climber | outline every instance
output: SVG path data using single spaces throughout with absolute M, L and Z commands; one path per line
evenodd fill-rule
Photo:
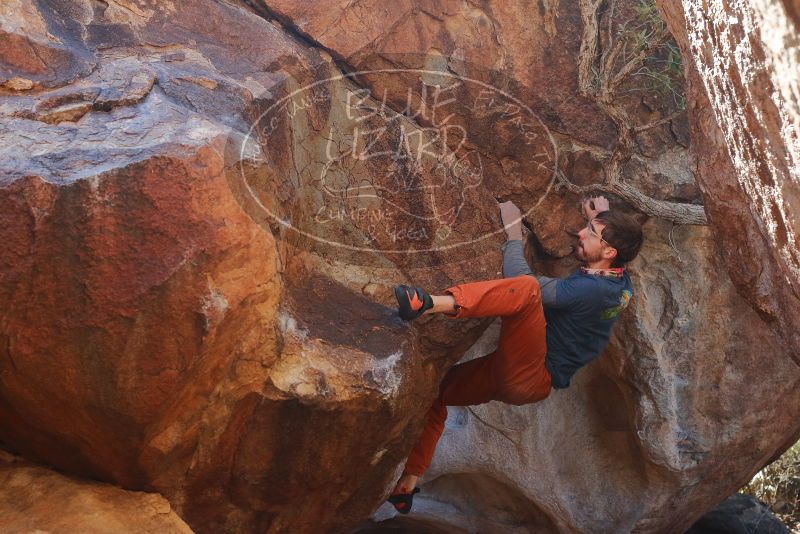
M 613 324 L 632 298 L 632 284 L 624 266 L 638 254 L 643 241 L 641 227 L 634 218 L 619 211 L 610 211 L 608 200 L 603 196 L 586 199 L 582 205 L 588 223 L 577 235 L 579 242 L 573 253 L 583 266 L 564 279 L 533 275 L 523 255 L 521 212 L 510 200 L 499 205 L 507 240 L 501 247 L 503 254 L 503 279 L 462 284 L 451 287 L 441 295 L 430 295 L 422 289 L 402 285 L 395 288 L 401 319 L 410 321 L 424 314 L 442 313 L 455 318 L 501 316 L 501 330 L 497 348 L 493 353 L 452 367 L 442 381 L 437 398 L 427 413 L 425 426 L 407 461 L 402 475 L 388 499 L 400 513 L 409 513 L 418 481 L 429 465 L 444 427 L 448 406 L 469 406 L 496 400 L 515 405 L 534 403 L 548 397 L 551 388 L 567 388 L 575 372 L 595 358 L 608 342 Z

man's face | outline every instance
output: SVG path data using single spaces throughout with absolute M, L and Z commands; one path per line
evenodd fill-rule
M 603 259 L 603 251 L 607 243 L 601 238 L 603 230 L 606 227 L 600 222 L 593 219 L 578 233 L 579 243 L 574 252 L 578 260 L 587 264 L 593 263 Z

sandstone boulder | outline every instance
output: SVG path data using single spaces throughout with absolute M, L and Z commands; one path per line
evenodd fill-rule
M 332 80 L 330 58 L 304 46 L 244 6 L 200 2 L 143 3 L 50 2 L 16 11 L 9 5 L 3 28 L 12 41 L 37 44 L 3 49 L 9 81 L 0 98 L 2 154 L 0 177 L 0 303 L 0 440 L 8 448 L 71 473 L 116 483 L 125 488 L 161 492 L 198 531 L 299 531 L 353 524 L 375 508 L 409 447 L 448 355 L 457 357 L 476 336 L 466 325 L 450 331 L 433 325 L 428 342 L 439 340 L 435 353 L 391 314 L 389 285 L 407 276 L 388 258 L 372 253 L 373 269 L 356 268 L 316 254 L 263 212 L 251 211 L 278 186 L 289 155 L 325 141 L 316 129 L 280 149 L 277 132 L 267 141 L 249 131 L 261 112 L 291 84 L 322 80 L 325 92 L 347 94 L 346 80 Z M 59 75 L 34 69 L 39 47 L 60 51 L 77 73 L 66 78 L 55 60 L 46 60 Z M 298 221 L 317 212 L 311 192 L 296 187 L 285 206 Z M 463 276 L 463 266 L 428 275 L 427 284 L 446 284 Z M 308 122 L 333 120 L 322 105 L 305 113 Z M 485 253 L 498 257 L 497 247 L 481 244 Z M 247 194 L 251 183 L 260 194 Z
M 68 477 L 42 467 L 9 458 L 0 459 L 0 531 L 9 534 L 25 534 L 33 532 L 58 534 L 63 533 L 109 534 L 123 532 L 133 534 L 161 533 L 166 534 L 191 534 L 192 530 L 173 511 L 168 501 L 158 494 L 125 491 L 110 485 Z
M 696 154 L 698 183 L 705 194 L 707 211 L 729 273 L 737 288 L 768 322 L 776 325 L 790 348 L 789 354 L 800 367 L 800 340 L 797 323 L 800 318 L 800 299 L 797 288 L 800 281 L 800 246 L 797 214 L 800 147 L 797 131 L 800 126 L 800 53 L 798 9 L 796 1 L 778 0 L 755 3 L 701 2 L 685 0 L 681 2 L 661 2 L 660 7 L 688 62 L 690 119 L 695 137 L 692 151 Z

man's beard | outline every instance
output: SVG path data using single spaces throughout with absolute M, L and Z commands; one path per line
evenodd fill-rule
M 602 251 L 598 251 L 594 254 L 588 255 L 583 247 L 580 244 L 575 247 L 574 252 L 575 257 L 583 264 L 587 264 L 594 263 L 602 259 Z

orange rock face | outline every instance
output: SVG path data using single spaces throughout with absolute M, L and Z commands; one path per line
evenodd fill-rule
M 326 91 L 347 93 L 344 81 L 329 80 L 330 61 L 303 46 L 246 8 L 200 3 L 104 6 L 86 2 L 19 10 L 3 7 L 14 24 L 3 29 L 12 41 L 35 41 L 35 47 L 10 47 L 3 57 L 1 210 L 3 247 L 0 256 L 0 440 L 8 448 L 68 472 L 112 482 L 128 489 L 156 490 L 166 496 L 197 531 L 299 531 L 353 524 L 376 507 L 412 441 L 443 366 L 476 339 L 466 325 L 448 330 L 434 324 L 426 347 L 387 308 L 391 285 L 407 276 L 399 266 L 379 253 L 356 266 L 318 254 L 264 212 L 260 202 L 270 205 L 291 160 L 300 161 L 302 150 L 326 146 L 317 131 L 297 138 L 287 129 L 265 137 L 249 132 L 273 97 L 291 83 L 321 80 Z M 299 221 L 319 213 L 311 193 L 286 178 L 289 196 L 276 204 Z M 448 284 L 465 269 L 457 264 L 418 277 L 423 284 Z M 303 120 L 329 122 L 322 105 L 304 109 Z M 36 57 L 61 57 L 58 76 L 40 66 Z M 478 277 L 489 277 L 489 264 L 468 267 Z M 492 245 L 479 245 L 497 261 L 497 234 Z M 221 23 L 218 32 L 203 26 L 207 16 Z M 281 134 L 289 135 L 287 147 L 277 148 Z
M 34 532 L 79 532 L 89 534 L 102 534 L 110 532 L 128 532 L 138 534 L 157 532 L 168 534 L 192 534 L 192 530 L 175 513 L 166 499 L 157 494 L 125 491 L 107 484 L 71 478 L 30 463 L 0 459 L 0 530 L 10 534 L 20 534 Z
M 467 435 L 448 430 L 426 491 L 467 511 L 461 519 L 434 512 L 455 525 L 582 531 L 662 531 L 685 526 L 770 458 L 797 433 L 798 369 L 782 339 L 796 318 L 791 292 L 776 281 L 791 271 L 785 241 L 759 230 L 770 221 L 751 217 L 740 234 L 723 215 L 725 205 L 754 214 L 733 175 L 712 128 L 696 69 L 689 72 L 689 114 L 683 108 L 683 80 L 676 47 L 662 21 L 633 2 L 617 2 L 613 14 L 595 2 L 465 4 L 460 2 L 285 2 L 54 1 L 35 5 L 15 1 L 1 6 L 0 98 L 0 444 L 16 452 L 68 472 L 163 495 L 196 532 L 342 532 L 363 520 L 382 502 L 408 452 L 443 374 L 481 336 L 487 321 L 455 322 L 436 316 L 406 326 L 393 314 L 391 286 L 407 281 L 437 291 L 459 282 L 499 276 L 501 231 L 495 198 L 513 198 L 527 214 L 539 270 L 560 275 L 575 267 L 569 231 L 580 226 L 579 195 L 602 191 L 645 221 L 650 244 L 632 269 L 638 294 L 607 355 L 584 371 L 574 386 L 541 404 L 520 408 L 487 405 L 465 419 Z M 768 257 L 758 284 L 747 272 L 737 247 Z M 668 16 L 686 62 L 690 55 L 680 27 Z M 641 28 L 653 35 L 644 55 L 635 40 Z M 791 409 L 763 417 L 778 400 Z M 791 180 L 781 178 L 786 198 L 791 200 Z M 707 209 L 712 229 L 672 223 L 705 224 Z M 472 351 L 491 350 L 490 337 Z

